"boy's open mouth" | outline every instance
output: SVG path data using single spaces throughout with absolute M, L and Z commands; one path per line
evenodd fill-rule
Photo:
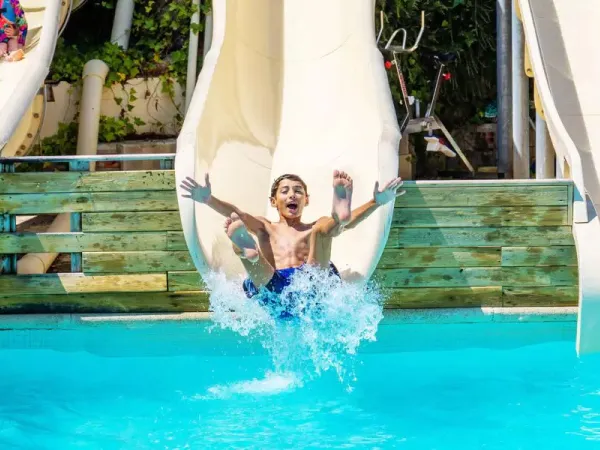
M 298 204 L 295 202 L 291 202 L 286 205 L 286 206 L 288 210 L 292 213 L 296 213 L 298 210 Z

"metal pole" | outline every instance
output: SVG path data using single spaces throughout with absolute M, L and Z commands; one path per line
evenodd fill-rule
M 497 134 L 498 152 L 497 156 L 498 164 L 498 177 L 503 178 L 510 173 L 511 137 L 511 60 L 510 56 L 511 44 L 511 24 L 512 18 L 511 9 L 511 0 L 496 0 L 497 53 L 497 92 L 498 114 Z
M 525 46 L 523 26 L 517 15 L 517 4 L 518 0 L 514 0 L 512 15 L 512 126 L 513 160 L 513 178 L 518 179 L 530 179 L 529 113 L 529 81 L 526 75 L 524 65 L 524 57 Z
M 199 24 L 200 18 L 200 0 L 192 0 L 192 4 L 196 7 L 196 9 L 191 18 L 189 41 L 188 58 L 185 101 L 185 111 L 187 112 L 192 97 L 196 82 L 198 50 L 198 42 L 199 38 L 198 34 L 193 31 L 194 26 Z
M 204 38 L 203 53 L 204 58 L 210 49 L 212 43 L 213 25 L 213 17 L 212 12 L 206 14 L 205 21 Z
M 549 165 L 547 159 L 548 153 L 547 130 L 546 123 L 538 112 L 536 110 L 536 150 L 535 169 L 536 179 L 547 179 L 551 177 L 549 171 L 547 170 Z

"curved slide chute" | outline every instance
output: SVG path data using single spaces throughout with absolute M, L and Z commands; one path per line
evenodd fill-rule
M 597 27 L 600 17 L 600 3 L 596 0 L 520 0 L 520 13 L 523 23 L 530 63 L 532 67 L 541 111 L 545 119 L 559 165 L 566 177 L 573 179 L 575 186 L 573 213 L 573 230 L 577 247 L 580 291 L 577 348 L 579 354 L 600 352 L 600 253 L 600 222 L 597 214 L 600 210 L 600 90 L 597 83 L 600 78 L 600 60 L 597 56 L 598 43 L 593 39 L 589 39 L 586 34 Z
M 30 120 L 39 128 L 40 110 L 39 99 L 36 104 L 36 97 L 47 76 L 53 56 L 60 28 L 65 23 L 71 10 L 72 1 L 54 0 L 20 0 L 25 13 L 29 28 L 25 50 L 26 54 L 25 58 L 18 62 L 0 62 L 0 151 L 3 156 L 13 156 L 3 153 L 2 149 L 16 132 L 15 141 L 19 135 L 27 135 Z M 18 148 L 22 142 L 11 142 L 11 147 Z
M 268 205 L 269 189 L 274 178 L 284 173 L 297 173 L 307 182 L 310 204 L 305 211 L 304 221 L 310 221 L 331 213 L 333 169 L 347 171 L 354 179 L 354 206 L 372 199 L 375 180 L 384 183 L 397 176 L 400 133 L 382 56 L 376 45 L 374 0 L 213 0 L 213 43 L 205 59 L 178 142 L 175 166 L 180 211 L 186 242 L 196 266 L 202 275 L 214 270 L 236 278 L 245 274 L 223 229 L 223 218 L 207 207 L 181 197 L 180 183 L 188 175 L 202 182 L 209 172 L 214 195 L 236 205 L 249 213 L 277 220 L 276 211 Z M 363 281 L 371 275 L 383 251 L 391 223 L 393 207 L 391 203 L 380 208 L 356 229 L 348 231 L 333 241 L 332 259 L 346 280 Z

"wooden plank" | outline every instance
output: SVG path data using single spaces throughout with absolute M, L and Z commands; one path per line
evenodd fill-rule
M 502 250 L 502 266 L 577 266 L 577 255 L 575 246 L 559 246 L 557 247 L 504 247 Z
M 438 287 L 442 288 L 449 287 L 475 287 L 498 286 L 502 286 L 502 271 L 500 267 L 482 267 L 480 268 L 428 268 L 376 269 L 374 276 L 374 280 L 384 288 L 407 288 L 411 287 L 415 288 L 422 287 L 433 288 Z
M 206 290 L 206 287 L 200 275 L 197 271 L 171 271 L 167 273 L 168 285 L 168 291 L 172 292 L 189 291 Z
M 544 186 L 521 185 L 509 187 L 500 185 L 490 186 L 470 187 L 469 185 L 457 186 L 450 183 L 446 186 L 434 187 L 417 186 L 413 187 L 405 186 L 406 194 L 396 200 L 395 208 L 418 207 L 470 207 L 493 206 L 568 206 L 568 185 Z
M 179 212 L 174 211 L 162 212 L 120 212 L 98 213 L 83 213 L 82 220 L 83 231 L 87 232 L 112 231 L 110 232 L 125 231 L 178 231 L 182 230 Z
M 121 171 L 99 172 L 42 172 L 8 173 L 0 174 L 0 194 L 63 193 L 99 192 L 164 190 L 173 191 L 175 187 L 174 171 L 170 170 L 159 170 L 155 171 Z
M 136 293 L 67 294 L 49 295 L 24 295 L 5 297 L 0 297 L 0 314 L 87 313 L 145 313 L 190 312 L 207 312 L 209 305 L 209 293 L 201 291 L 196 292 L 174 293 L 162 292 Z
M 81 233 L 22 233 L 0 234 L 0 251 L 7 253 L 55 253 L 122 251 L 146 251 L 166 250 L 167 242 L 166 232 L 115 233 Z
M 187 251 L 188 249 L 185 240 L 183 232 L 173 232 L 169 231 L 167 234 L 167 249 L 171 251 Z
M 574 190 L 575 188 L 573 183 L 570 183 L 568 187 L 568 211 L 567 216 L 568 224 L 571 225 L 573 224 L 573 210 L 574 194 Z
M 578 272 L 577 267 L 502 267 L 503 279 L 502 286 L 507 287 L 531 287 L 554 286 L 576 286 L 578 283 Z
M 578 306 L 578 301 L 579 291 L 578 286 L 554 286 L 550 287 L 504 287 L 502 293 L 503 307 L 524 307 L 547 306 Z
M 386 297 L 385 307 L 389 309 L 406 308 L 455 308 L 485 306 L 502 306 L 502 288 L 498 286 L 491 287 L 451 288 L 407 288 L 393 289 L 386 291 Z
M 381 269 L 406 268 L 419 267 L 457 267 L 500 266 L 501 260 L 501 247 L 483 247 L 479 248 L 475 247 L 462 248 L 444 247 L 433 247 L 431 248 L 421 248 L 385 249 L 377 267 Z
M 88 273 L 131 273 L 179 271 L 185 271 L 196 270 L 188 251 L 140 251 L 138 252 L 109 252 L 83 253 L 83 272 Z
M 492 286 L 568 286 L 577 284 L 577 267 L 471 267 L 469 268 L 432 268 L 388 269 L 376 269 L 374 276 L 375 281 L 385 288 L 420 287 L 469 287 Z
M 118 193 L 110 192 L 79 193 L 29 194 L 12 194 L 0 196 L 0 213 L 23 214 L 38 214 L 72 212 L 145 211 L 174 211 L 178 209 L 175 191 L 131 191 Z
M 158 292 L 167 290 L 167 279 L 166 274 L 105 275 L 63 274 L 44 274 L 39 275 L 5 276 L 0 277 L 0 290 L 3 296 L 32 295 L 45 295 L 79 293 L 144 292 Z
M 495 227 L 518 226 L 555 226 L 568 225 L 567 207 L 561 206 L 540 206 L 536 207 L 479 207 L 457 208 L 396 208 L 394 212 L 392 227 L 470 227 L 491 226 Z
M 504 188 L 508 188 L 528 186 L 542 188 L 546 186 L 562 186 L 566 187 L 573 184 L 573 180 L 563 179 L 504 179 L 500 180 L 496 179 L 465 179 L 463 180 L 405 180 L 403 188 L 410 188 L 446 187 L 450 186 L 471 188 L 469 187 L 481 187 L 500 186 Z
M 391 228 L 387 244 L 387 248 L 412 247 L 496 247 L 509 246 L 513 247 L 520 246 L 557 246 L 574 244 L 571 227 L 566 226 L 562 227 L 479 227 L 457 228 Z

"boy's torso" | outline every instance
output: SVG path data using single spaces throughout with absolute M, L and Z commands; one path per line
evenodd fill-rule
M 301 224 L 296 227 L 291 227 L 286 224 L 276 223 L 268 223 L 265 228 L 265 232 L 258 235 L 259 243 L 263 255 L 270 263 L 277 270 L 293 267 L 298 267 L 305 263 L 308 257 L 310 248 L 310 237 L 312 230 L 314 224 Z

